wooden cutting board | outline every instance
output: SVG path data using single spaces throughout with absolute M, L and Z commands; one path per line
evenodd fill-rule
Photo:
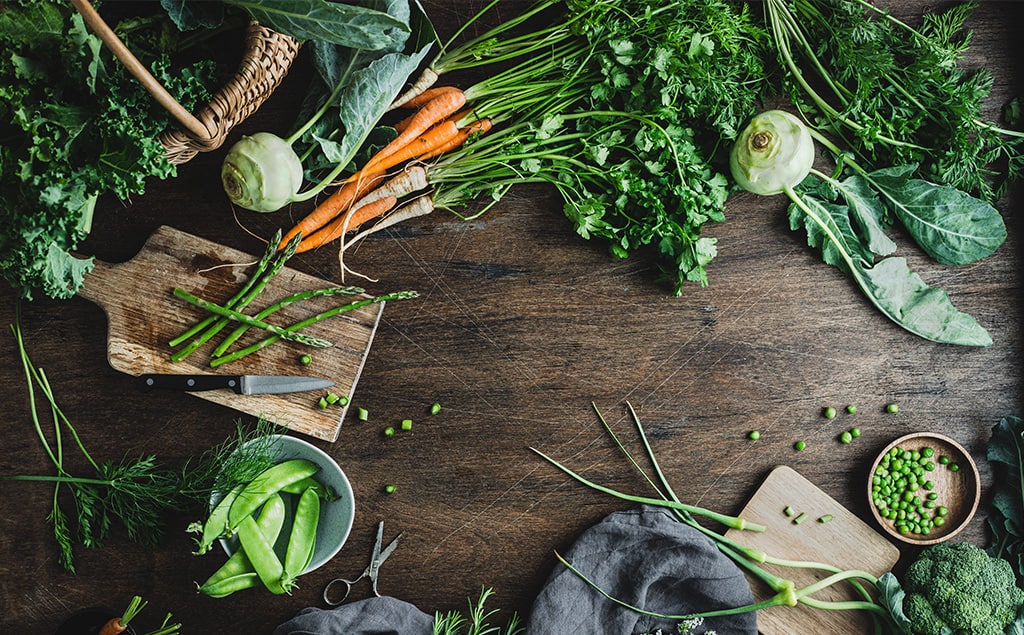
M 171 362 L 169 341 L 208 314 L 173 296 L 176 285 L 204 299 L 223 303 L 241 287 L 262 255 L 244 253 L 163 225 L 155 231 L 138 254 L 126 263 L 114 264 L 97 261 L 78 295 L 102 306 L 108 317 L 108 361 L 114 369 L 135 376 L 145 373 L 172 373 L 302 375 L 328 378 L 337 384 L 329 390 L 351 401 L 383 310 L 383 302 L 345 312 L 302 331 L 334 343 L 330 348 L 316 349 L 281 340 L 250 356 L 210 369 L 210 352 L 235 325 L 225 328 L 214 339 L 180 362 Z M 319 409 L 317 402 L 326 392 L 311 391 L 278 395 L 238 395 L 228 389 L 188 393 L 257 417 L 263 416 L 300 433 L 332 442 L 337 439 L 348 405 Z M 292 293 L 331 286 L 321 279 L 284 266 L 246 310 L 250 314 Z M 349 295 L 298 302 L 266 318 L 268 322 L 284 327 L 333 306 L 351 301 Z M 264 330 L 252 329 L 234 346 L 244 346 L 268 335 Z M 303 353 L 311 354 L 313 361 L 308 367 L 298 362 Z
M 767 526 L 764 533 L 730 530 L 725 535 L 744 545 L 760 549 L 777 558 L 820 562 L 846 569 L 859 569 L 877 576 L 892 569 L 900 557 L 899 549 L 886 538 L 790 467 L 780 466 L 772 471 L 741 512 L 740 517 Z M 872 632 L 872 620 L 863 611 L 829 611 L 799 605 L 795 607 L 775 607 L 758 612 L 758 629 L 764 635 L 823 634 L 836 635 L 861 635 Z M 794 581 L 798 589 L 828 575 L 805 570 L 764 565 L 769 572 Z M 838 585 L 813 596 L 823 600 L 839 600 L 856 599 L 848 585 Z M 765 584 L 747 574 L 757 601 L 768 599 L 772 594 Z M 788 505 L 797 513 L 806 513 L 806 519 L 798 525 L 783 512 Z M 828 513 L 833 517 L 831 521 L 822 524 L 818 519 Z

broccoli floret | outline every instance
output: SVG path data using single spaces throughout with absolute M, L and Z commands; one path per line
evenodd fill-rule
M 1012 567 L 1003 559 L 989 556 L 985 551 L 969 543 L 935 545 L 924 549 L 907 570 L 903 608 L 914 632 L 921 635 L 939 635 L 947 633 L 979 635 L 1003 633 L 1006 626 L 1014 621 L 1024 602 L 1024 591 L 1017 587 Z

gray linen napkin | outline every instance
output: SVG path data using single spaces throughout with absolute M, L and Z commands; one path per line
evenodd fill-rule
M 612 596 L 646 610 L 672 615 L 745 605 L 753 601 L 751 590 L 742 572 L 704 535 L 680 522 L 665 509 L 643 507 L 614 513 L 583 533 L 564 557 Z M 661 620 L 633 612 L 606 599 L 567 568 L 558 563 L 534 603 L 527 624 L 526 635 L 625 635 L 654 632 L 660 628 L 666 635 L 676 633 L 678 621 Z M 431 635 L 433 618 L 409 603 L 390 597 L 375 597 L 330 609 L 306 608 L 274 631 L 274 635 Z M 713 629 L 720 635 L 757 635 L 755 613 L 708 619 L 695 633 Z
M 751 589 L 741 570 L 717 549 L 708 537 L 679 521 L 667 510 L 646 505 L 632 510 L 613 513 L 583 533 L 563 557 L 573 566 L 610 595 L 633 606 L 665 615 L 678 615 L 746 605 L 754 601 Z M 532 607 L 527 626 L 527 635 L 625 635 L 656 632 L 660 628 L 665 635 L 677 633 L 678 621 L 660 619 L 640 614 L 608 600 L 566 567 L 557 565 Z M 707 619 L 694 632 L 700 634 L 712 629 L 719 635 L 757 635 L 756 613 L 748 612 L 740 615 Z

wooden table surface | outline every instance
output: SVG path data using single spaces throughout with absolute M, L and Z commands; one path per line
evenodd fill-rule
M 323 584 L 335 577 L 356 576 L 368 562 L 377 523 L 385 520 L 385 539 L 404 531 L 401 545 L 380 571 L 380 591 L 414 603 L 427 612 L 460 609 L 486 585 L 496 590 L 489 607 L 525 613 L 556 563 L 553 552 L 566 549 L 581 531 L 625 504 L 572 483 L 529 451 L 538 448 L 607 485 L 636 493 L 645 489 L 603 433 L 590 404 L 595 403 L 636 450 L 624 404 L 632 403 L 647 427 L 664 469 L 684 501 L 735 514 L 774 466 L 788 464 L 865 520 L 871 520 L 862 485 L 874 455 L 896 436 L 927 429 L 959 439 L 978 461 L 986 493 L 993 479 L 984 452 L 991 428 L 1004 416 L 1023 413 L 1020 194 L 1000 202 L 1011 235 L 994 256 L 958 270 L 935 265 L 902 239 L 900 250 L 928 283 L 946 288 L 957 307 L 972 314 L 993 334 L 994 346 L 978 349 L 932 344 L 903 331 L 873 309 L 845 275 L 826 265 L 786 223 L 783 198 L 732 197 L 726 222 L 705 228 L 720 247 L 707 288 L 687 287 L 680 298 L 653 281 L 655 270 L 643 256 L 612 261 L 603 245 L 580 240 L 566 219 L 554 190 L 522 185 L 477 221 L 466 222 L 439 212 L 368 240 L 346 259 L 352 269 L 376 276 L 371 293 L 416 288 L 421 298 L 388 304 L 357 388 L 355 404 L 370 412 L 369 422 L 347 419 L 336 443 L 314 442 L 337 459 L 353 484 L 358 508 L 351 537 L 341 552 L 290 596 L 271 597 L 256 591 L 216 600 L 196 595 L 194 583 L 215 570 L 220 560 L 193 557 L 185 527 L 196 511 L 169 517 L 166 538 L 156 549 L 130 542 L 116 530 L 102 549 L 77 549 L 77 576 L 62 571 L 47 516 L 52 488 L 36 484 L 0 482 L 0 632 L 47 633 L 76 608 L 95 605 L 121 606 L 135 593 L 151 601 L 140 627 L 171 611 L 189 633 L 267 633 L 305 606 L 321 606 Z M 148 452 L 174 465 L 231 435 L 238 412 L 187 395 L 139 392 L 131 379 L 106 363 L 106 318 L 99 307 L 77 298 L 65 301 L 38 299 L 20 304 L 27 347 L 36 364 L 46 370 L 62 407 L 95 457 L 112 460 Z M 253 254 L 262 251 L 261 238 L 288 221 L 289 210 L 265 216 L 232 210 L 219 189 L 220 151 L 200 156 L 129 203 L 103 198 L 84 252 L 115 263 L 132 257 L 154 229 L 163 223 Z M 51 472 L 34 430 L 13 337 L 0 335 L 0 376 L 5 414 L 0 444 L 0 475 Z M 1019 38 L 1024 6 L 1010 2 L 986 2 L 975 12 L 972 62 L 983 62 L 996 73 L 993 107 L 1020 90 Z M 299 68 L 269 103 L 238 130 L 287 132 L 306 75 Z M 482 3 L 436 0 L 426 5 L 439 29 L 450 31 Z M 291 266 L 333 280 L 338 268 L 334 249 L 296 256 Z M 962 538 L 984 545 L 987 498 Z M 13 322 L 16 293 L 0 290 L 0 323 Z M 380 431 L 408 417 L 414 430 L 385 440 Z M 825 420 L 821 409 L 856 404 L 858 413 Z M 843 446 L 835 436 L 855 424 L 864 434 Z M 896 8 L 913 12 L 920 3 L 904 2 Z M 444 406 L 440 414 L 426 414 L 434 401 Z M 899 403 L 897 415 L 883 412 L 889 402 Z M 808 444 L 802 453 L 791 448 L 799 438 Z M 370 595 L 362 585 L 353 597 Z

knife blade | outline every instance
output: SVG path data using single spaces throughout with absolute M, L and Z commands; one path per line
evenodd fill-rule
M 317 390 L 334 386 L 335 382 L 320 378 L 300 376 L 250 375 L 230 376 L 226 375 L 144 374 L 139 377 L 145 387 L 171 389 L 191 392 L 224 389 L 229 389 L 240 395 L 279 394 Z

